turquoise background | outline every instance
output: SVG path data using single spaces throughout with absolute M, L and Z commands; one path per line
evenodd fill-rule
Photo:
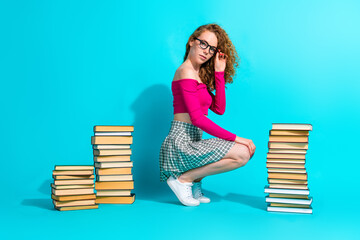
M 360 113 L 360 72 L 359 68 L 360 44 L 360 1 L 332 1 L 299 1 L 125 1 L 0 1 L 0 20 L 1 138 L 2 154 L 0 239 L 64 239 L 95 238 L 168 239 L 200 238 L 209 239 L 310 239 L 359 239 L 359 163 L 358 144 Z M 199 25 L 218 22 L 227 32 L 241 57 L 241 63 L 233 83 L 227 87 L 227 107 L 225 115 L 219 116 L 209 111 L 209 117 L 216 123 L 239 136 L 253 140 L 257 148 L 255 155 L 245 167 L 229 172 L 205 178 L 203 186 L 212 203 L 193 208 L 182 206 L 165 183 L 159 182 L 158 157 L 160 146 L 169 130 L 172 113 L 171 81 L 175 71 L 182 62 L 188 37 Z M 61 212 L 53 210 L 49 186 L 54 165 L 93 165 L 91 142 L 94 125 L 134 125 L 133 155 L 136 202 L 132 205 L 101 205 L 95 210 Z M 266 159 L 268 135 L 272 125 L 279 122 L 308 123 L 314 125 L 310 136 L 306 165 L 313 210 L 313 215 L 266 212 L 264 187 L 267 183 Z

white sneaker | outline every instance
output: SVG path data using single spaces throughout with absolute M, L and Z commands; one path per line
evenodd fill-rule
M 194 199 L 192 193 L 192 188 L 193 183 L 182 183 L 177 179 L 173 178 L 175 177 L 170 176 L 167 180 L 167 183 L 171 189 L 175 194 L 179 200 L 183 205 L 190 206 L 197 206 L 200 204 L 199 200 Z
M 193 195 L 195 199 L 199 200 L 199 202 L 204 203 L 209 203 L 210 201 L 210 200 L 207 196 L 206 198 L 202 192 L 201 187 L 201 181 L 199 182 L 194 182 L 193 185 Z

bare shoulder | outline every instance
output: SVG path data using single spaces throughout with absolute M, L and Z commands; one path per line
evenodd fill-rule
M 175 81 L 183 79 L 194 79 L 198 81 L 200 81 L 198 76 L 196 72 L 192 69 L 186 66 L 181 65 L 176 71 L 174 76 L 173 81 Z

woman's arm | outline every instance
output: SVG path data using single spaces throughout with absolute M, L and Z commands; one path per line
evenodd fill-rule
M 219 115 L 220 115 L 224 114 L 225 110 L 226 103 L 225 90 L 225 86 L 224 71 L 219 72 L 215 71 L 215 85 L 216 95 L 209 91 L 210 94 L 212 98 L 212 102 L 210 106 L 210 110 Z

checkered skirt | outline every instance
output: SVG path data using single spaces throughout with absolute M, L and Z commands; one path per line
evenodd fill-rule
M 226 140 L 219 138 L 202 139 L 203 130 L 189 123 L 180 121 L 172 120 L 170 130 L 168 135 L 165 139 L 161 146 L 159 158 L 160 162 L 160 181 L 162 182 L 166 181 L 168 177 L 172 176 L 176 178 L 180 176 L 184 172 L 196 168 L 221 160 L 236 142 Z

